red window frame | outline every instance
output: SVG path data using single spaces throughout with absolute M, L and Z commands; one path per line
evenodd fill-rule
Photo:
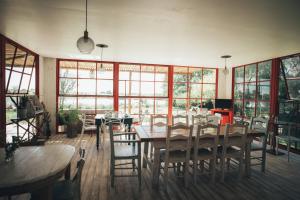
M 182 73 L 182 74 L 186 74 L 187 78 L 187 80 L 185 81 L 175 81 L 173 78 L 172 85 L 173 91 L 172 96 L 172 100 L 174 100 L 178 99 L 179 100 L 185 100 L 186 102 L 186 113 L 189 111 L 190 107 L 190 101 L 193 100 L 200 100 L 200 102 L 201 108 L 202 108 L 204 100 L 210 100 L 208 99 L 214 100 L 218 95 L 218 70 L 217 68 L 197 67 L 185 66 L 183 67 L 187 69 L 186 73 Z M 174 94 L 174 90 L 173 86 L 176 84 L 187 84 L 186 91 L 187 94 L 185 98 L 181 97 L 175 97 Z M 213 98 L 204 98 L 203 91 L 204 84 L 205 85 L 214 85 L 215 87 L 215 94 Z M 202 74 L 201 75 L 201 82 L 192 82 L 190 79 L 190 74 L 192 70 L 190 69 L 201 69 Z M 203 71 L 205 70 L 215 70 L 215 82 L 204 82 L 204 75 Z M 200 85 L 201 89 L 200 98 L 191 97 L 190 91 L 192 90 L 190 88 L 192 84 Z M 176 70 L 175 68 L 181 67 L 179 66 L 174 66 L 174 71 Z M 172 104 L 171 106 L 173 111 L 173 101 L 172 102 Z M 173 75 L 177 73 L 175 72 L 173 72 Z

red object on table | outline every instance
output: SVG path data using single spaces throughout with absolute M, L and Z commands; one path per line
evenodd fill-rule
M 211 114 L 215 115 L 213 114 L 217 113 L 221 114 L 222 118 L 221 120 L 221 124 L 224 125 L 228 123 L 232 124 L 233 122 L 233 114 L 232 110 L 226 109 L 212 109 L 210 110 Z

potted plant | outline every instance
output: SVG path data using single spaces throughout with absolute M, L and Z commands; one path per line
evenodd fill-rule
M 27 104 L 29 100 L 28 96 L 24 95 L 25 96 L 21 96 L 19 101 L 18 103 L 17 110 L 17 114 L 18 118 L 21 118 L 22 119 L 27 117 Z
M 77 110 L 73 110 L 65 111 L 61 110 L 58 114 L 58 121 L 59 125 L 66 125 L 66 131 L 67 137 L 68 137 L 72 138 L 77 136 L 77 133 L 81 131 L 82 125 L 82 123 L 79 118 L 79 111 Z

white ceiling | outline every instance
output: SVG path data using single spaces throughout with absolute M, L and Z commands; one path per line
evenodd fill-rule
M 104 60 L 163 64 L 202 66 L 224 66 L 224 61 L 219 56 L 230 53 L 233 57 L 228 62 L 229 66 L 242 64 L 300 52 L 300 0 L 177 0 L 89 0 L 88 17 L 88 29 L 90 36 L 97 43 L 107 43 L 110 47 L 104 51 Z M 76 47 L 76 40 L 83 35 L 84 28 L 85 0 L 0 0 L 0 32 L 43 56 L 66 58 L 99 59 L 100 50 L 96 48 L 91 55 L 81 55 Z

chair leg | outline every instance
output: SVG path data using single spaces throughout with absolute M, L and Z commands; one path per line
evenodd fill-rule
M 279 142 L 277 137 L 275 138 L 276 142 L 275 140 L 276 144 L 276 155 L 278 155 L 278 144 Z
M 204 160 L 202 160 L 200 161 L 200 165 L 201 173 L 205 172 L 204 171 Z
M 221 182 L 224 182 L 225 170 L 225 164 L 224 161 L 225 163 L 225 158 L 221 158 Z
M 265 172 L 266 158 L 266 148 L 264 148 L 264 150 L 262 152 L 262 160 L 261 171 L 264 172 Z
M 187 161 L 183 164 L 184 170 L 184 183 L 186 189 L 188 186 L 188 171 L 189 163 L 188 165 L 189 160 L 185 160 Z
M 114 187 L 114 183 L 115 169 L 115 162 L 113 159 L 111 162 L 111 169 L 110 167 L 111 175 L 111 187 Z
M 193 178 L 194 184 L 196 184 L 197 172 L 197 162 L 195 159 L 193 162 Z
M 289 159 L 290 155 L 290 142 L 289 140 L 287 145 L 288 157 L 288 163 L 290 161 L 290 157 Z
M 211 182 L 214 183 L 215 183 L 215 179 L 216 169 L 216 159 L 211 159 L 210 162 L 211 170 L 210 168 L 211 176 Z
M 132 159 L 132 163 L 133 173 L 135 170 L 136 166 L 135 159 Z
M 229 171 L 230 167 L 230 163 L 231 159 L 229 158 L 227 158 L 227 164 L 226 162 L 227 166 L 227 171 Z
M 139 188 L 141 188 L 141 156 L 139 156 L 138 159 L 138 174 Z
M 243 171 L 243 157 L 242 155 L 239 159 L 239 171 L 238 180 L 241 180 Z

